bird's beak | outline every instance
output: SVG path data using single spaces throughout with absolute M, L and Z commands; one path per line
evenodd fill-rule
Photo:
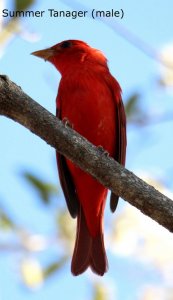
M 55 56 L 55 52 L 56 50 L 52 48 L 46 48 L 48 49 L 39 50 L 31 53 L 31 54 L 41 58 L 45 60 L 45 61 L 50 59 L 54 54 Z

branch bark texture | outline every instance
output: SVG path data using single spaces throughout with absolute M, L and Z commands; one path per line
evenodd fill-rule
M 53 115 L 40 105 L 23 92 L 22 89 L 12 82 L 5 76 L 1 75 L 0 78 L 0 114 L 9 118 L 19 123 L 27 128 L 32 132 L 37 135 L 62 154 L 72 161 L 82 169 L 89 173 L 114 193 L 120 196 L 148 216 L 172 232 L 173 232 L 173 201 L 159 192 L 153 187 L 149 185 L 132 173 L 126 169 L 113 159 L 111 157 L 107 157 L 98 147 L 96 147 L 89 142 L 72 129 L 65 127 L 63 123 Z

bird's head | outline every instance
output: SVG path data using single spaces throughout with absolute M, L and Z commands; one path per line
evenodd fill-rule
M 78 40 L 67 40 L 59 43 L 49 48 L 33 52 L 32 54 L 52 63 L 58 70 L 61 74 L 62 74 L 67 71 L 67 72 L 73 67 L 77 68 L 77 67 L 81 68 L 85 63 L 89 62 L 90 64 L 95 63 L 106 66 L 107 65 L 107 61 L 105 57 L 102 53 L 102 52 L 89 46 L 88 44 L 82 41 Z

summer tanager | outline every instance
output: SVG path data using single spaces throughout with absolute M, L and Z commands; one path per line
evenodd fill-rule
M 62 76 L 59 86 L 58 94 L 56 99 L 57 115 L 61 120 L 67 120 L 70 125 L 78 132 L 95 145 L 103 147 L 110 156 L 114 158 L 123 165 L 125 164 L 126 142 L 126 121 L 124 109 L 121 97 L 121 89 L 115 78 L 110 74 L 106 59 L 102 52 L 89 46 L 85 42 L 77 40 L 68 40 L 57 44 L 47 49 L 37 51 L 32 53 L 37 56 L 49 61 L 55 66 Z M 107 271 L 108 265 L 104 246 L 103 227 L 103 219 L 105 204 L 107 193 L 107 189 L 92 177 L 63 156 L 57 153 L 57 159 L 60 182 L 62 187 L 69 211 L 72 217 L 77 217 L 77 229 L 75 246 L 71 266 L 71 270 L 74 275 L 78 275 L 82 273 L 89 267 L 97 274 L 102 275 Z M 110 205 L 112 212 L 116 209 L 118 199 L 117 195 L 111 194 Z

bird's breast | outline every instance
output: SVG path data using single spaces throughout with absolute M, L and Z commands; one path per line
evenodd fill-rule
M 61 119 L 67 118 L 75 130 L 77 131 L 86 138 L 92 143 L 97 146 L 101 145 L 106 150 L 112 155 L 113 155 L 115 149 L 116 139 L 116 113 L 115 102 L 111 90 L 102 77 L 98 76 L 98 78 L 94 76 L 85 76 L 78 78 L 78 80 L 71 79 L 67 81 L 62 78 L 59 90 L 58 99 L 58 106 L 60 110 L 61 114 Z

